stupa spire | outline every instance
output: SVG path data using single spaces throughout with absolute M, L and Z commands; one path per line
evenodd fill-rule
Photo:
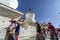
M 33 13 L 32 12 L 32 8 L 29 8 L 29 12 Z

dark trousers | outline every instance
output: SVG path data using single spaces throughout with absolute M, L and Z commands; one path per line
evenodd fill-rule
M 8 39 L 9 40 L 14 40 L 13 34 L 9 34 Z
M 42 33 L 38 33 L 38 31 L 36 35 L 36 40 L 45 40 L 45 39 Z
M 40 40 L 40 34 L 38 32 L 36 35 L 36 40 Z

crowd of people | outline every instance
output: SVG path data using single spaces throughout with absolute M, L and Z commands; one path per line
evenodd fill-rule
M 47 25 L 48 26 L 48 29 L 45 29 L 45 28 L 41 29 L 41 25 L 38 23 L 38 21 L 35 24 L 37 24 L 37 26 L 36 26 L 36 32 L 38 33 L 36 34 L 36 40 L 45 40 L 45 39 L 48 33 L 50 33 L 49 35 L 50 35 L 50 40 L 58 40 L 58 35 L 57 35 L 58 33 L 54 26 L 49 21 Z M 20 33 L 20 26 L 24 22 L 22 20 L 19 20 L 20 22 L 16 21 L 15 19 L 12 19 L 10 21 L 11 24 L 6 28 L 7 30 L 6 30 L 6 36 L 5 36 L 5 40 L 18 40 L 19 34 Z M 22 23 L 21 22 L 22 22 Z M 46 33 L 47 32 L 47 33 Z
M 36 25 L 37 23 L 37 31 L 36 40 L 46 40 L 47 34 L 51 35 L 50 36 L 50 40 L 58 40 L 58 32 L 56 28 L 55 28 L 49 21 L 47 25 L 48 27 L 46 30 L 45 28 L 41 29 L 41 26 L 37 21 Z M 46 32 L 47 32 L 47 33 L 46 34 Z

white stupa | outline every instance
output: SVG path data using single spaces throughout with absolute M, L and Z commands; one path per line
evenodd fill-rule
M 35 13 L 32 12 L 32 7 L 31 9 L 30 7 L 29 12 L 26 13 L 26 20 L 24 21 L 28 22 L 32 22 L 35 23 L 36 22 L 35 17 Z
M 0 3 L 4 4 L 12 8 L 16 9 L 18 6 L 18 0 L 0 0 Z
M 6 29 L 4 29 L 10 25 L 10 22 L 9 22 L 11 18 L 16 18 L 17 19 L 23 16 L 24 14 L 21 12 L 15 9 L 18 7 L 18 1 L 16 0 L 0 0 L 0 40 L 4 39 L 5 37 Z
M 8 22 L 10 18 L 11 19 L 11 18 L 18 18 L 19 17 L 22 16 L 23 13 L 18 11 L 18 10 L 15 9 L 18 7 L 18 0 L 0 0 L 0 21 L 7 21 Z M 9 23 L 7 23 L 8 25 Z M 0 22 L 1 23 L 1 22 Z M 1 25 L 1 24 L 0 25 Z
M 26 18 L 23 25 L 24 29 L 25 34 L 24 32 L 24 34 L 22 33 L 20 34 L 22 34 L 25 36 L 30 37 L 28 38 L 32 37 L 36 37 L 36 26 L 35 22 L 36 22 L 35 18 L 35 14 L 33 13 L 31 8 L 30 7 L 29 12 L 27 12 L 25 16 L 26 16 Z
M 5 29 L 1 31 L 1 29 L 3 29 L 3 28 L 8 27 L 9 24 L 10 24 L 9 19 L 11 19 L 11 18 L 17 18 L 18 19 L 20 17 L 24 15 L 22 12 L 15 10 L 18 7 L 18 1 L 17 0 L 0 0 L 0 15 L 1 17 L 0 17 L 0 26 L 2 26 L 0 27 L 0 40 L 1 38 L 4 39 L 5 33 L 7 31 Z M 26 14 L 26 20 L 25 20 L 26 22 L 25 24 L 24 27 L 27 26 L 29 28 L 25 30 L 24 28 L 21 27 L 21 31 L 20 31 L 19 40 L 21 39 L 24 39 L 25 40 L 25 39 L 30 39 L 30 37 L 35 37 L 36 36 L 36 28 L 35 28 L 35 24 L 34 24 L 35 23 L 35 19 L 34 19 L 35 18 L 35 14 L 33 13 L 28 12 L 28 13 Z M 32 22 L 32 25 L 29 24 L 30 22 Z M 29 18 L 28 15 L 30 16 Z M 31 20 L 29 21 L 29 19 Z M 32 29 L 31 27 L 33 27 Z M 27 22 L 29 22 L 27 23 Z M 26 24 L 28 24 L 26 25 Z M 32 18 L 31 17 L 32 17 Z M 4 33 L 3 32 L 4 32 Z M 28 34 L 29 33 L 29 34 Z

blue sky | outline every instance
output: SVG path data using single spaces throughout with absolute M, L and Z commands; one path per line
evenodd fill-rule
M 32 8 L 34 13 L 35 13 L 36 17 L 35 19 L 41 23 L 45 21 L 46 22 L 52 22 L 52 23 L 55 27 L 59 27 L 60 21 L 60 13 L 59 15 L 60 11 L 60 0 L 17 0 L 19 1 L 19 5 L 17 9 L 18 10 L 24 12 L 24 14 L 29 11 L 27 10 L 31 7 Z

